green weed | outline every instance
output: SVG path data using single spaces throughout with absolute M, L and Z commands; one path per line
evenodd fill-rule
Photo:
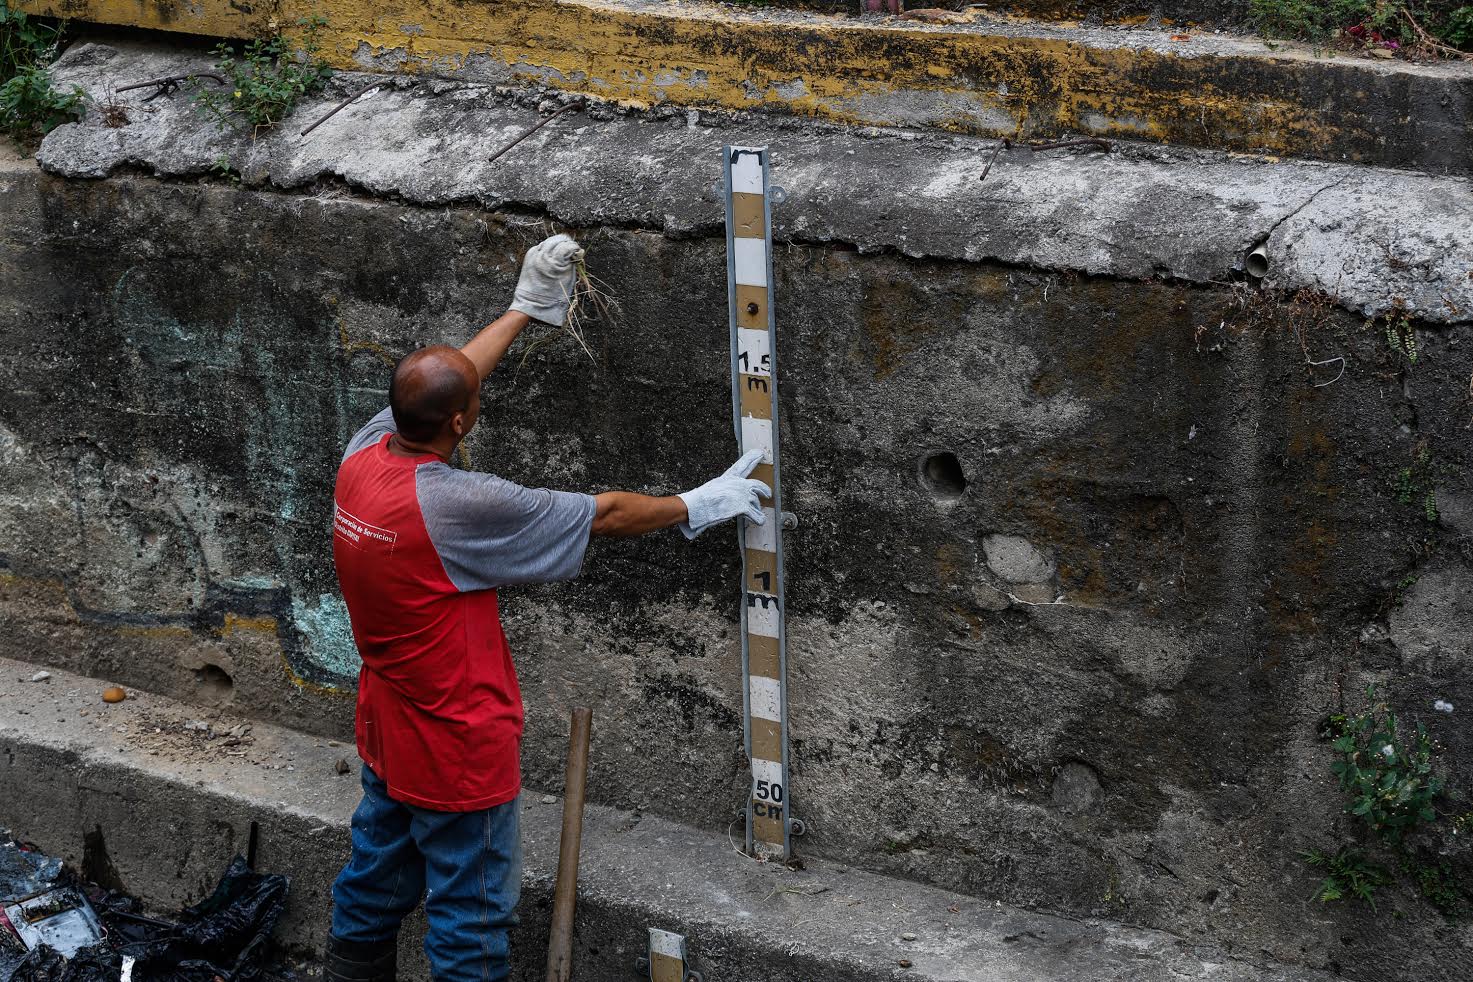
M 1457 54 L 1436 48 L 1440 45 L 1463 51 L 1473 50 L 1473 6 L 1458 0 L 1250 0 L 1249 16 L 1252 26 L 1266 37 L 1298 39 L 1321 43 L 1335 42 L 1388 54 L 1407 52 L 1432 55 Z
M 1378 837 L 1388 845 L 1397 846 L 1421 823 L 1435 820 L 1434 801 L 1443 790 L 1443 782 L 1433 771 L 1430 739 L 1420 722 L 1411 736 L 1401 734 L 1397 717 L 1383 702 L 1374 702 L 1374 689 L 1367 691 L 1374 704 L 1363 713 L 1346 718 L 1342 733 L 1332 745 L 1341 757 L 1330 766 L 1349 798 L 1345 811 L 1364 820 Z
M 1388 346 L 1394 354 L 1404 357 L 1410 364 L 1415 365 L 1419 356 L 1419 350 L 1414 330 L 1411 325 L 1409 319 L 1402 315 L 1388 318 L 1385 335 Z
M 1353 898 L 1376 908 L 1376 892 L 1398 881 L 1390 870 L 1398 869 L 1407 883 L 1431 906 L 1451 921 L 1464 913 L 1469 896 L 1447 854 L 1460 852 L 1452 841 L 1473 831 L 1473 810 L 1451 815 L 1449 821 L 1438 826 L 1437 802 L 1450 809 L 1464 797 L 1434 772 L 1433 745 L 1423 725 L 1408 735 L 1384 701 L 1377 700 L 1373 686 L 1366 690 L 1371 706 L 1358 713 L 1341 712 L 1328 716 L 1317 726 L 1321 736 L 1332 739 L 1337 758 L 1330 766 L 1347 798 L 1345 812 L 1362 820 L 1369 837 L 1358 835 L 1359 844 L 1345 844 L 1333 853 L 1317 848 L 1300 854 L 1307 864 L 1325 874 L 1314 895 L 1323 904 Z
M 1375 892 L 1393 882 L 1391 875 L 1386 868 L 1366 860 L 1362 854 L 1349 847 L 1344 847 L 1332 854 L 1316 848 L 1300 854 L 1309 866 L 1325 871 L 1325 877 L 1315 892 L 1315 899 L 1323 903 L 1337 902 L 1349 898 L 1361 900 L 1376 910 Z
M 1439 520 L 1436 491 L 1437 467 L 1430 449 L 1423 442 L 1414 449 L 1411 463 L 1398 470 L 1393 480 L 1393 492 L 1398 502 L 1404 505 L 1415 505 L 1420 508 L 1426 521 L 1433 524 Z
M 215 67 L 227 78 L 227 84 L 218 88 L 202 88 L 194 97 L 196 105 L 214 118 L 221 129 L 246 125 L 258 130 L 277 125 L 304 96 L 319 89 L 332 74 L 330 67 L 318 57 L 321 47 L 319 36 L 327 21 L 319 16 L 297 20 L 300 33 L 295 42 L 282 33 L 250 41 L 239 51 L 231 44 L 221 43 L 213 51 L 218 60 Z
M 46 68 L 57 58 L 64 33 L 64 24 L 35 18 L 9 7 L 7 0 L 0 0 L 0 129 L 15 138 L 25 134 L 44 134 L 62 123 L 81 117 L 82 90 L 74 85 L 69 93 L 53 86 Z
M 1461 914 L 1464 908 L 1465 894 L 1457 880 L 1450 864 L 1442 862 L 1427 864 L 1408 864 L 1407 871 L 1415 882 L 1422 897 L 1443 915 L 1451 919 Z

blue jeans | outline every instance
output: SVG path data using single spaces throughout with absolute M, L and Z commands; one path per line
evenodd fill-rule
M 522 863 L 518 800 L 475 812 L 440 812 L 407 805 L 389 798 L 385 783 L 365 765 L 362 770 L 363 797 L 351 822 L 352 856 L 333 885 L 332 934 L 341 940 L 362 943 L 382 942 L 395 937 L 403 919 L 429 891 L 424 903 L 429 927 L 424 946 L 435 982 L 501 982 L 510 970 L 508 930 L 518 922 L 514 911 L 520 895 Z

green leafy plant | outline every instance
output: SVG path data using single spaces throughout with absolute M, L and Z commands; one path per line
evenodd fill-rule
M 1265 37 L 1298 39 L 1321 43 L 1333 42 L 1385 56 L 1407 53 L 1431 56 L 1457 56 L 1473 47 L 1473 6 L 1458 0 L 1249 0 L 1249 22 Z
M 248 124 L 257 130 L 271 127 L 280 122 L 304 96 L 319 89 L 331 75 L 331 69 L 318 55 L 321 49 L 319 34 L 327 22 L 320 17 L 298 19 L 299 34 L 294 40 L 281 33 L 250 41 L 239 51 L 232 45 L 222 42 L 213 51 L 218 60 L 215 67 L 227 78 L 227 84 L 218 88 L 202 88 L 194 97 L 197 106 L 214 117 L 221 129 Z
M 53 86 L 46 68 L 57 57 L 64 34 L 64 25 L 46 20 L 34 18 L 11 8 L 6 0 L 0 0 L 0 128 L 13 137 L 28 133 L 45 133 L 64 122 L 80 117 L 83 91 L 74 85 L 68 93 Z
M 1450 12 L 1447 18 L 1443 34 L 1444 40 L 1450 45 L 1461 50 L 1473 50 L 1473 5 L 1464 5 Z
M 1455 809 L 1464 796 L 1434 771 L 1433 743 L 1420 723 L 1409 733 L 1372 686 L 1367 689 L 1368 708 L 1358 713 L 1340 712 L 1327 716 L 1317 725 L 1320 735 L 1331 742 L 1337 757 L 1330 766 L 1347 798 L 1345 811 L 1365 822 L 1358 844 L 1344 844 L 1335 853 L 1318 848 L 1299 854 L 1309 866 L 1325 873 L 1313 896 L 1324 903 L 1357 898 L 1376 908 L 1375 893 L 1397 881 L 1391 870 L 1399 869 L 1406 882 L 1443 916 L 1453 920 L 1463 913 L 1470 895 L 1461 882 L 1452 858 L 1467 853 L 1454 841 L 1473 830 L 1473 811 L 1449 814 L 1449 821 L 1437 827 L 1439 802 Z
M 228 159 L 225 155 L 220 155 L 213 161 L 208 173 L 215 178 L 236 186 L 240 185 L 240 174 L 233 170 Z
M 1344 847 L 1332 854 L 1316 848 L 1300 854 L 1309 866 L 1324 871 L 1325 876 L 1315 892 L 1315 899 L 1323 903 L 1337 902 L 1349 898 L 1361 900 L 1375 910 L 1376 906 L 1374 896 L 1377 890 L 1389 885 L 1394 881 L 1386 868 L 1366 860 L 1362 854 L 1349 847 Z
M 1465 899 L 1464 892 L 1458 883 L 1450 864 L 1443 862 L 1426 864 L 1408 864 L 1407 868 L 1424 899 L 1447 918 L 1456 918 L 1463 911 Z
M 1411 463 L 1398 470 L 1393 480 L 1393 491 L 1398 502 L 1404 505 L 1419 505 L 1427 522 L 1434 523 L 1439 519 L 1436 491 L 1436 466 L 1432 453 L 1425 443 L 1421 443 L 1414 449 Z
M 1388 346 L 1392 352 L 1406 359 L 1410 364 L 1415 365 L 1418 359 L 1419 351 L 1414 331 L 1408 318 L 1403 315 L 1388 318 L 1385 335 Z
M 1398 719 L 1383 702 L 1376 702 L 1373 688 L 1367 691 L 1373 704 L 1369 710 L 1346 719 L 1342 733 L 1332 745 L 1340 756 L 1330 767 L 1349 796 L 1346 812 L 1365 820 L 1372 831 L 1388 845 L 1397 846 L 1422 822 L 1431 822 L 1436 816 L 1433 803 L 1443 789 L 1443 781 L 1433 772 L 1431 743 L 1424 726 L 1419 723 L 1410 738 L 1400 733 Z

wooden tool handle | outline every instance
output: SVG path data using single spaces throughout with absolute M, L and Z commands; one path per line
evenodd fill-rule
M 576 707 L 572 713 L 563 805 L 563 820 L 558 868 L 555 886 L 546 977 L 547 982 L 569 982 L 571 976 L 573 927 L 576 901 L 578 869 L 592 716 L 590 708 Z

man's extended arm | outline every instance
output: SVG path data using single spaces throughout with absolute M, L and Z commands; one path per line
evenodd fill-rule
M 629 492 L 613 491 L 595 495 L 596 511 L 591 530 L 593 536 L 622 537 L 636 536 L 679 524 L 688 520 L 688 508 L 680 496 L 655 497 Z
M 688 538 L 694 538 L 703 530 L 720 522 L 741 516 L 760 526 L 765 520 L 761 499 L 771 497 L 771 490 L 765 483 L 747 477 L 763 457 L 761 450 L 751 450 L 721 475 L 697 488 L 675 496 L 655 497 L 627 492 L 606 492 L 595 497 L 596 509 L 591 534 L 597 536 L 631 536 L 679 525 Z

